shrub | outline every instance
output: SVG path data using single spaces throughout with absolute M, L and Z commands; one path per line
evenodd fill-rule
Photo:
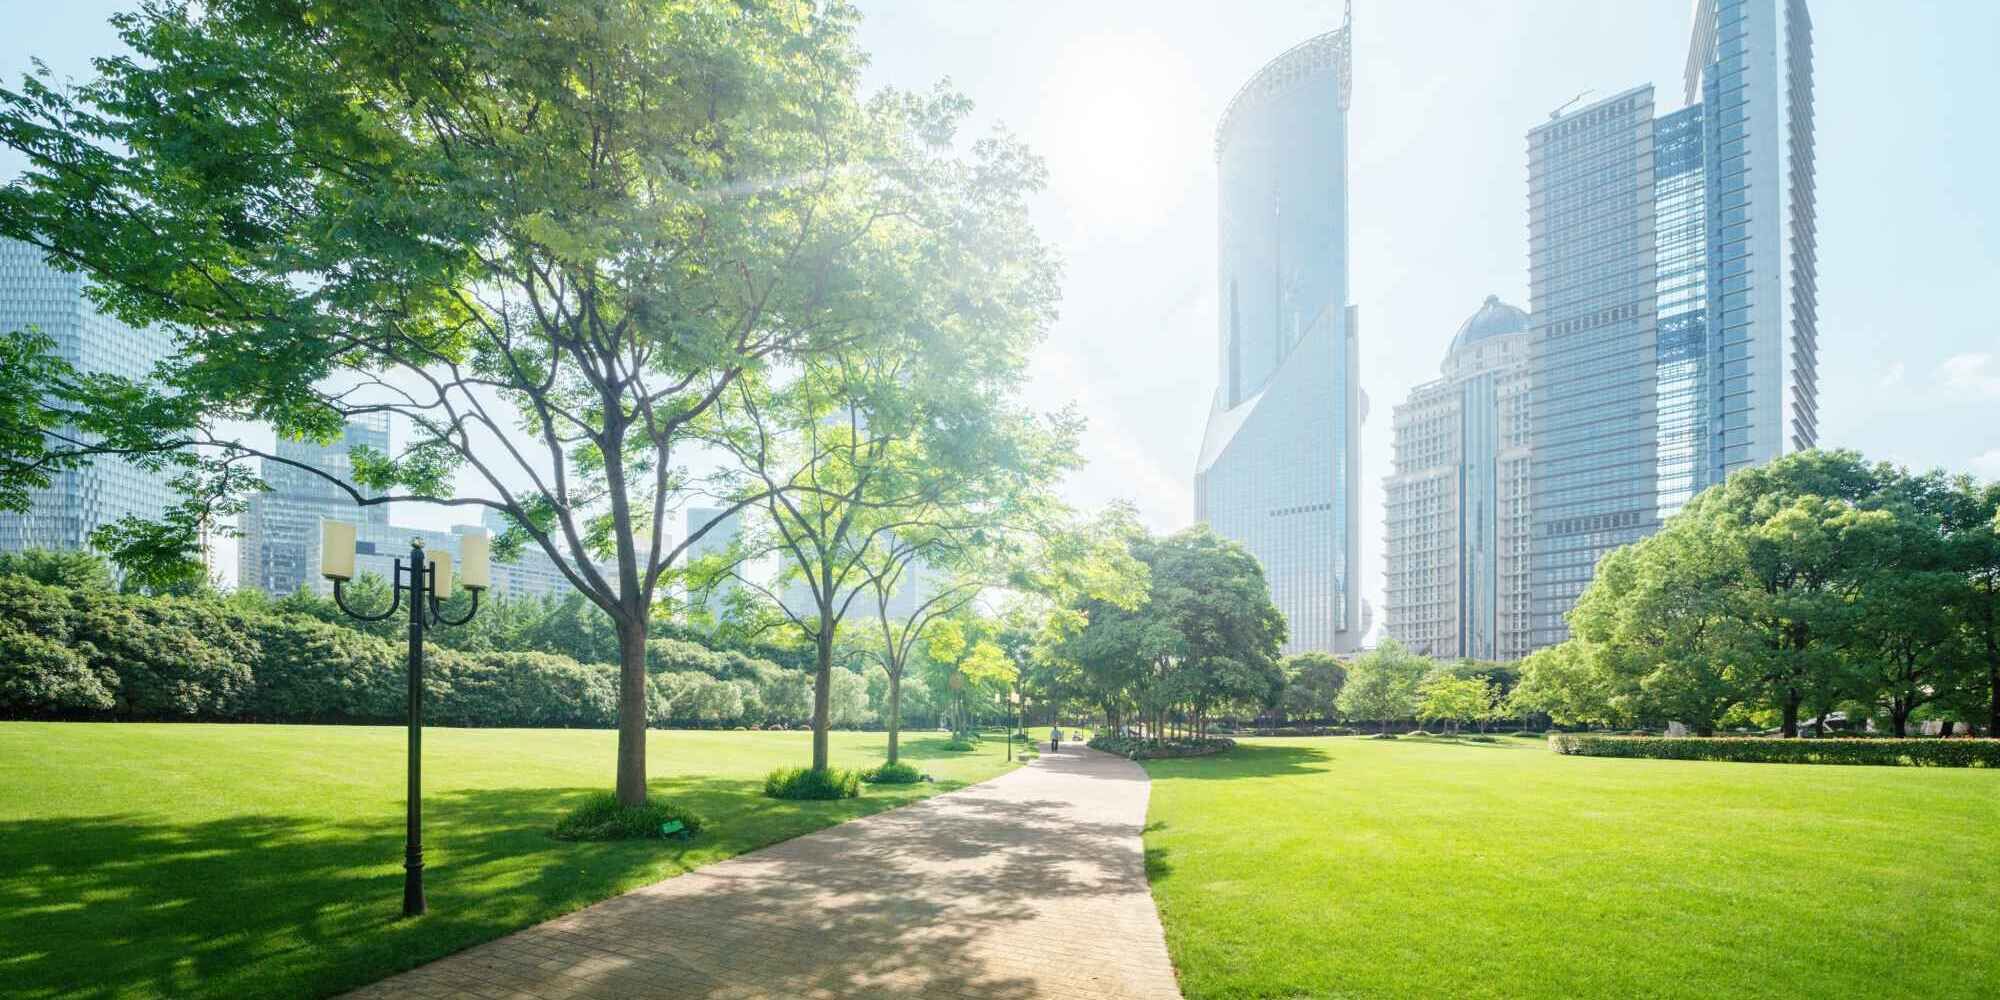
M 908 784 L 923 781 L 923 774 L 915 767 L 903 761 L 892 764 L 885 764 L 862 772 L 860 776 L 864 782 L 882 784 Z
M 593 796 L 558 819 L 551 833 L 555 839 L 573 841 L 602 841 L 636 839 L 657 839 L 666 837 L 661 828 L 667 823 L 678 820 L 690 836 L 700 833 L 706 820 L 698 813 L 672 800 L 651 798 L 639 806 L 624 806 L 612 792 Z
M 1106 735 L 1092 738 L 1087 745 L 1092 749 L 1120 755 L 1133 760 L 1189 757 L 1210 755 L 1233 749 L 1236 745 L 1233 739 L 1219 737 L 1159 741 Z
M 489 652 L 439 660 L 436 675 L 449 683 L 426 711 L 439 725 L 518 726 L 608 727 L 615 724 L 617 712 L 616 667 L 608 664 L 581 664 L 566 657 L 530 652 Z
M 942 748 L 949 751 L 964 752 L 976 750 L 978 746 L 976 741 L 958 736 L 954 736 L 943 744 Z
M 110 684 L 116 680 L 92 670 L 85 656 L 72 648 L 35 635 L 25 633 L 0 620 L 0 711 L 24 715 L 35 715 L 103 711 L 115 706 Z
M 253 686 L 252 672 L 257 650 L 245 634 L 242 617 L 210 603 L 72 591 L 76 643 L 89 646 L 92 668 L 117 675 L 116 710 L 125 719 L 226 718 L 234 716 Z
M 859 797 L 861 778 L 859 772 L 831 767 L 823 771 L 803 767 L 777 768 L 768 774 L 765 780 L 764 792 L 769 797 L 791 800 L 827 800 Z
M 406 712 L 405 656 L 382 639 L 299 615 L 264 615 L 249 619 L 249 635 L 258 650 L 252 687 L 243 703 L 244 717 L 264 721 L 347 722 L 394 721 Z
M 1553 733 L 1548 738 L 1550 748 L 1559 754 L 1610 757 L 1810 764 L 1963 767 L 2000 767 L 2000 739 L 1856 739 L 1852 738 L 1786 739 L 1751 737 L 1689 737 L 1679 738 Z

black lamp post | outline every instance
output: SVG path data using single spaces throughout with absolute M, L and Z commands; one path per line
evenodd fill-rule
M 426 557 L 422 539 L 413 539 L 407 564 L 400 557 L 394 561 L 391 607 L 378 613 L 360 613 L 346 604 L 342 585 L 354 575 L 354 525 L 328 521 L 322 527 L 322 575 L 332 580 L 334 599 L 341 610 L 360 621 L 383 621 L 395 615 L 401 606 L 406 588 L 409 593 L 409 618 L 407 663 L 408 705 L 405 878 L 403 912 L 405 917 L 422 915 L 428 909 L 424 890 L 421 815 L 421 738 L 423 699 L 423 640 L 426 629 L 439 625 L 459 626 L 469 622 L 477 612 L 480 595 L 489 583 L 489 540 L 483 532 L 462 535 L 463 583 L 473 596 L 466 614 L 455 620 L 442 615 L 441 602 L 452 588 L 452 567 L 449 552 Z

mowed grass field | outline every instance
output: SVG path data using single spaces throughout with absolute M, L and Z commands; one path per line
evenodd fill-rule
M 1993 997 L 2000 984 L 2000 771 L 1625 760 L 1557 756 L 1539 742 L 1507 737 L 1496 743 L 1330 738 L 1248 741 L 1225 757 L 1147 762 L 1153 780 L 1146 842 L 1149 876 L 1187 997 L 1791 997 L 1850 996 Z
M 778 802 L 761 796 L 761 779 L 770 768 L 810 762 L 810 735 L 802 732 L 654 732 L 648 747 L 652 793 L 686 801 L 707 816 L 711 827 L 685 847 L 670 842 L 562 843 L 546 833 L 563 810 L 612 784 L 616 738 L 612 731 L 426 729 L 424 740 L 426 878 L 430 914 L 401 920 L 405 730 L 391 727 L 0 723 L 0 994 L 9 997 L 225 997 L 322 995 L 350 988 L 632 888 L 791 837 L 1003 773 L 1005 743 L 994 737 L 969 754 L 944 751 L 936 734 L 904 734 L 904 757 L 939 779 L 934 785 L 866 787 L 861 799 L 823 803 Z M 884 760 L 887 737 L 878 733 L 834 733 L 835 766 L 871 766 Z

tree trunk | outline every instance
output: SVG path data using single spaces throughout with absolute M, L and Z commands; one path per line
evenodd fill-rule
M 1941 724 L 1941 736 L 1947 738 L 1954 735 L 1956 723 L 1955 720 L 1944 720 Z
M 1827 738 L 1827 732 L 1829 711 L 1821 711 L 1816 718 L 1815 733 L 1816 738 Z
M 1802 696 L 1796 688 L 1787 688 L 1782 707 L 1782 734 L 1784 738 L 1791 739 L 1798 737 L 1798 728 L 1799 712 Z
M 1990 711 L 1986 736 L 2000 738 L 2000 652 L 1993 652 L 1990 647 L 1994 641 L 1989 637 L 1989 654 L 1991 661 L 1989 672 Z
M 647 619 L 643 615 L 635 621 L 617 624 L 617 633 L 620 655 L 620 672 L 618 718 L 618 757 L 616 781 L 616 797 L 625 806 L 643 806 L 647 797 L 646 743 L 648 734 L 648 677 L 646 669 Z
M 821 616 L 821 626 L 817 641 L 817 657 L 813 713 L 812 770 L 825 772 L 829 764 L 830 694 L 832 661 L 833 631 L 830 615 L 823 612 Z
M 1907 738 L 1907 721 L 1912 709 L 1905 706 L 1901 698 L 1892 700 L 1891 712 L 1894 737 Z
M 901 668 L 890 674 L 889 683 L 889 703 L 887 763 L 892 766 L 898 762 L 899 742 L 899 731 L 901 722 L 900 709 L 900 680 Z

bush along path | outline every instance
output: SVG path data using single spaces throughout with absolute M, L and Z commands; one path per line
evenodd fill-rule
M 1072 747 L 980 785 L 830 828 L 637 890 L 373 985 L 352 997 L 537 995 L 571 997 L 837 996 L 842 997 L 982 996 L 1074 1000 L 1180 997 L 1146 878 L 1141 840 L 1149 791 L 1145 771 L 1125 759 Z

